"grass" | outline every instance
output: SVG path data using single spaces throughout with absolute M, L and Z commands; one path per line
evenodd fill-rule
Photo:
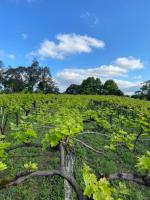
M 75 141 L 72 147 L 75 161 L 74 164 L 74 174 L 77 181 L 80 185 L 83 190 L 84 186 L 82 172 L 83 164 L 85 163 L 89 165 L 94 173 L 97 175 L 102 174 L 110 174 L 118 172 L 135 172 L 136 156 L 130 151 L 124 148 L 120 148 L 115 152 L 107 151 L 102 154 L 98 154 L 86 148 L 81 144 Z M 6 189 L 0 191 L 0 200 L 63 200 L 64 196 L 63 179 L 59 177 L 50 177 L 46 178 L 42 177 L 36 177 L 28 180 L 19 186 Z M 8 170 L 1 175 L 0 176 L 5 175 L 6 179 L 13 177 L 18 173 L 24 170 L 23 164 L 30 161 L 38 163 L 38 169 L 57 169 L 60 163 L 59 156 L 59 152 L 44 152 L 39 148 L 22 148 L 11 152 L 9 155 L 10 158 L 7 162 L 9 167 Z M 149 200 L 150 194 L 150 190 L 144 186 L 143 186 L 130 182 L 125 181 L 130 195 L 124 196 L 123 200 Z M 104 150 L 104 146 L 110 143 L 105 136 L 94 134 L 77 135 L 77 138 L 81 140 L 87 144 L 98 150 Z M 94 122 L 84 123 L 84 130 L 92 130 L 100 131 Z M 43 134 L 48 130 L 38 129 L 38 137 L 35 142 L 42 142 Z M 146 143 L 138 143 L 138 149 L 140 153 L 144 152 L 146 145 L 148 148 L 148 144 Z M 114 181 L 110 184 L 117 188 L 119 181 Z M 8 127 L 7 136 L 8 140 L 11 140 L 9 128 Z M 35 155 L 44 155 L 42 156 L 32 157 L 33 153 Z M 73 198 L 76 199 L 76 197 Z

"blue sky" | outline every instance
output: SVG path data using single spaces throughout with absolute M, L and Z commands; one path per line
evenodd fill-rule
M 29 66 L 35 57 L 40 61 L 41 65 L 45 65 L 50 67 L 53 77 L 62 91 L 71 83 L 79 84 L 81 81 L 89 76 L 100 77 L 103 82 L 108 79 L 114 79 L 122 90 L 129 94 L 133 93 L 139 86 L 142 81 L 150 79 L 150 58 L 149 54 L 150 50 L 150 1 L 148 0 L 70 0 L 1 0 L 0 9 L 0 59 L 4 62 L 6 66 L 11 65 L 15 67 L 19 65 Z

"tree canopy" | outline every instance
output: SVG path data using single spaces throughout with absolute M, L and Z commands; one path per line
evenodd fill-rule
M 31 65 L 31 66 L 26 67 L 24 66 L 19 66 L 15 68 L 10 67 L 6 69 L 6 68 L 2 67 L 4 66 L 2 62 L 0 62 L 0 79 L 1 91 L 9 93 L 14 92 L 23 92 L 21 91 L 28 92 L 34 92 L 53 93 L 58 93 L 58 89 L 55 85 L 54 81 L 52 79 L 51 73 L 49 67 L 44 67 L 40 66 L 38 61 L 34 60 Z
M 109 95 L 113 95 L 122 96 L 123 94 L 124 93 L 120 90 L 115 82 L 116 81 L 111 80 L 107 80 L 103 85 L 100 79 L 98 78 L 95 79 L 94 77 L 88 77 L 87 79 L 83 80 L 81 84 L 79 85 L 72 84 L 66 89 L 65 93 L 70 94 L 87 94 L 96 95 L 100 94 Z
M 114 80 L 108 80 L 104 83 L 103 88 L 103 93 L 106 95 L 115 95 L 122 96 L 123 94 L 123 93 L 118 87 Z
M 65 93 L 70 94 L 79 94 L 80 92 L 80 86 L 75 84 L 72 84 L 67 88 Z
M 146 81 L 142 84 L 142 86 L 139 91 L 136 91 L 134 95 L 131 97 L 136 98 L 144 99 L 149 100 L 150 100 L 150 80 Z
M 101 80 L 98 78 L 95 79 L 94 77 L 88 77 L 87 79 L 83 80 L 83 81 L 80 86 L 80 93 L 83 94 L 101 94 L 102 86 Z

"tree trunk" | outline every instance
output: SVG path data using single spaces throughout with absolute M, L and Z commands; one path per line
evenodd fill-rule
M 70 151 L 66 154 L 65 163 L 65 170 L 68 174 L 69 175 L 73 176 L 73 168 L 74 164 L 73 155 L 71 151 Z M 65 196 L 64 200 L 72 200 L 73 198 L 73 190 L 71 186 L 66 179 L 65 181 L 64 179 L 64 196 Z

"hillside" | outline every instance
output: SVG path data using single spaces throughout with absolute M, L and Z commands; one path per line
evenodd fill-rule
M 150 196 L 150 181 L 149 177 L 150 169 L 150 102 L 132 99 L 127 97 L 79 95 L 55 95 L 33 94 L 5 94 L 0 96 L 0 199 L 6 200 L 62 200 L 67 198 L 72 199 L 117 200 L 148 200 Z M 75 191 L 72 197 L 72 189 L 66 180 L 70 180 Z

